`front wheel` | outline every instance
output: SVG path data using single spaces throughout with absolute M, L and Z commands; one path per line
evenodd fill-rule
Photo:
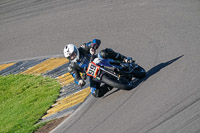
M 145 77 L 146 76 L 146 72 L 145 69 L 138 65 L 139 66 L 135 68 L 133 72 L 134 77 L 137 78 L 141 79 Z
M 127 89 L 132 89 L 133 88 L 133 84 L 131 83 L 127 80 L 123 78 L 117 79 L 117 78 L 110 75 L 103 75 L 102 77 L 102 81 L 107 84 L 113 87 L 120 89 L 129 90 Z

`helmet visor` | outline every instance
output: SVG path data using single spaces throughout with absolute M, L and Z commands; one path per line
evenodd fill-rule
M 74 60 L 77 56 L 77 49 L 74 49 L 73 54 L 72 52 L 68 58 L 70 60 Z

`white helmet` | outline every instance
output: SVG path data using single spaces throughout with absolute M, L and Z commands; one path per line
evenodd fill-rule
M 77 47 L 73 44 L 69 44 L 65 46 L 63 52 L 64 52 L 64 56 L 70 60 L 70 61 L 75 62 L 79 59 L 79 51 Z

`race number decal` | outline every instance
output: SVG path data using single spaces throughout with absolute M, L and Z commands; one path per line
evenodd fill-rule
M 95 64 L 96 63 L 91 62 L 88 67 L 87 72 L 86 72 L 88 76 L 92 76 L 92 77 L 96 78 L 97 74 L 98 71 L 100 67 Z

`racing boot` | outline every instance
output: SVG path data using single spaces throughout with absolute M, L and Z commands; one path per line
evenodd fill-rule
M 127 57 L 119 53 L 113 51 L 113 56 L 115 56 L 114 59 L 117 60 L 122 61 L 120 62 L 131 63 L 135 61 L 131 58 L 133 57 Z

